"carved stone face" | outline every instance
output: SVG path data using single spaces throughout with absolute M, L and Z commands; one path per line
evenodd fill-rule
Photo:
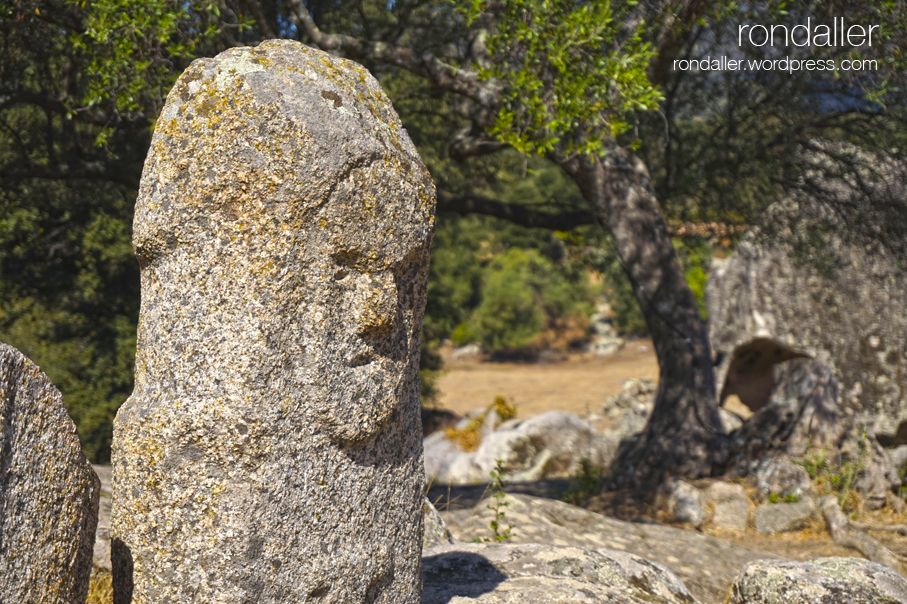
M 377 82 L 362 67 L 287 41 L 270 41 L 254 49 L 232 49 L 215 58 L 196 61 L 178 80 L 156 125 L 136 207 L 133 242 L 141 266 L 142 292 L 134 393 L 117 414 L 114 438 L 114 589 L 122 601 L 262 602 L 419 604 L 423 474 L 419 425 L 418 350 L 433 225 L 434 193 L 431 180 Z
M 363 197 L 387 178 L 378 165 L 355 170 L 315 212 L 307 212 L 304 227 L 292 232 L 293 223 L 273 211 L 262 218 L 246 208 L 243 198 L 220 203 L 206 220 L 196 226 L 189 241 L 179 232 L 151 233 L 154 240 L 184 239 L 183 243 L 159 254 L 143 270 L 143 304 L 140 354 L 144 376 L 159 385 L 163 380 L 176 393 L 193 384 L 189 397 L 220 395 L 257 401 L 263 405 L 286 404 L 288 413 L 303 413 L 333 441 L 352 446 L 373 437 L 391 417 L 405 395 L 415 390 L 417 352 L 429 242 L 424 229 L 401 229 L 420 210 L 389 187 L 384 197 L 373 204 Z M 179 348 L 188 362 L 165 368 L 141 350 L 161 346 Z M 249 237 L 249 221 L 261 223 L 261 232 Z M 223 212 L 224 206 L 239 215 L 239 219 Z M 294 393 L 294 399 L 285 401 L 286 393 Z M 161 330 L 162 321 L 171 325 Z
M 332 202 L 324 206 L 314 221 L 325 224 L 326 240 L 307 269 L 313 281 L 324 290 L 310 295 L 302 313 L 302 329 L 306 343 L 304 379 L 315 420 L 332 439 L 347 444 L 360 443 L 375 435 L 390 418 L 405 396 L 416 395 L 417 355 L 421 309 L 418 300 L 424 299 L 425 279 L 418 276 L 427 262 L 428 248 L 425 241 L 400 231 L 370 208 L 352 180 L 348 189 L 336 192 Z M 405 207 L 401 201 L 386 198 L 379 203 L 379 214 L 391 206 Z M 383 179 L 378 169 L 371 177 L 376 181 Z
M 369 439 L 390 418 L 402 398 L 415 390 L 417 367 L 412 363 L 417 349 L 433 220 L 433 185 L 398 125 L 378 108 L 352 105 L 350 95 L 325 90 L 297 106 L 297 91 L 330 84 L 307 67 L 289 70 L 276 87 L 257 63 L 255 51 L 241 51 L 209 74 L 207 62 L 199 62 L 180 79 L 159 121 L 136 210 L 134 243 L 142 268 L 143 301 L 140 326 L 136 393 L 145 388 L 195 400 L 222 396 L 260 407 L 276 405 L 282 415 L 302 414 L 332 440 L 351 446 Z M 174 349 L 179 359 L 147 352 Z M 258 105 L 253 113 L 237 108 L 240 104 Z M 241 75 L 223 80 L 225 67 Z M 333 145 L 338 140 L 357 140 L 355 145 Z

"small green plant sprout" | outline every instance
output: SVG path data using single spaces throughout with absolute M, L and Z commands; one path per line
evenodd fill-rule
M 489 486 L 494 503 L 486 506 L 490 510 L 494 512 L 494 516 L 490 523 L 494 541 L 501 542 L 513 537 L 511 530 L 514 526 L 508 523 L 506 528 L 502 528 L 506 520 L 504 508 L 509 507 L 509 502 L 504 501 L 506 494 L 504 490 L 506 483 L 504 479 L 505 461 L 497 458 L 495 469 L 491 470 L 490 474 L 492 481 Z M 478 537 L 473 540 L 476 542 L 491 542 L 490 538 L 480 538 Z
M 833 462 L 824 450 L 810 452 L 802 459 L 793 461 L 805 469 L 821 495 L 835 494 L 842 509 L 852 508 L 857 502 L 855 487 L 856 481 L 866 464 L 869 453 L 868 446 L 865 441 L 866 437 L 863 433 L 859 446 L 859 452 L 855 459 Z
M 789 493 L 783 496 L 776 492 L 772 492 L 769 496 L 769 503 L 777 503 L 780 501 L 787 503 L 795 503 L 799 501 L 799 496 L 795 493 Z

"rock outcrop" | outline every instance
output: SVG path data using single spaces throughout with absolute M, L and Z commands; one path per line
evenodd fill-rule
M 823 379 L 827 387 L 835 383 L 838 425 L 857 426 L 877 435 L 887 447 L 907 438 L 907 394 L 907 271 L 897 251 L 882 243 L 870 224 L 870 215 L 859 211 L 859 189 L 834 181 L 821 183 L 836 195 L 830 204 L 801 193 L 770 207 L 761 227 L 752 230 L 726 262 L 713 267 L 708 288 L 710 336 L 714 353 L 721 359 L 716 375 L 723 401 L 734 394 L 755 411 L 766 405 L 776 388 L 796 388 L 797 375 L 773 375 L 773 365 L 801 357 L 809 357 L 829 368 L 834 381 Z M 875 192 L 885 192 L 887 184 L 875 165 L 875 176 L 867 176 L 863 185 Z M 907 211 L 903 195 L 888 205 Z
M 505 500 L 509 504 L 505 509 L 505 523 L 514 525 L 507 543 L 526 544 L 539 543 L 580 548 L 605 548 L 627 552 L 666 567 L 682 581 L 699 602 L 710 604 L 722 603 L 734 579 L 745 565 L 753 560 L 778 558 L 774 554 L 734 545 L 713 536 L 656 524 L 625 522 L 558 501 L 521 495 L 508 495 Z M 462 542 L 491 537 L 489 524 L 496 513 L 487 507 L 495 502 L 486 499 L 472 509 L 443 512 L 455 539 Z
M 611 604 L 695 604 L 695 600 L 680 580 L 664 567 L 634 555 L 614 550 L 534 544 L 522 545 L 492 544 L 459 544 L 435 547 L 425 552 L 423 560 L 424 594 L 422 604 L 551 604 L 557 602 L 588 604 L 607 602 Z
M 814 503 L 809 501 L 802 502 L 782 502 L 761 504 L 755 509 L 754 519 L 755 531 L 761 534 L 771 534 L 794 531 L 805 528 L 809 525 L 811 519 L 817 516 Z
M 432 180 L 379 84 L 362 66 L 290 41 L 268 41 L 255 48 L 233 48 L 212 59 L 197 59 L 176 82 L 156 125 L 136 204 L 133 244 L 141 269 L 142 300 L 139 323 L 135 391 L 116 417 L 113 450 L 112 555 L 115 601 L 221 603 L 320 602 L 419 603 L 423 492 L 418 363 L 435 201 Z
M 612 438 L 600 434 L 574 414 L 558 411 L 553 411 L 523 420 L 508 420 L 498 426 L 485 424 L 479 447 L 474 451 L 463 451 L 440 430 L 425 439 L 425 468 L 428 479 L 441 483 L 464 484 L 489 480 L 490 472 L 496 468 L 497 459 L 504 461 L 506 481 L 534 481 L 555 477 L 571 476 L 579 469 L 581 460 L 586 459 L 594 466 L 606 466 L 614 456 L 618 443 Z
M 846 463 L 857 470 L 854 485 L 869 509 L 882 508 L 901 482 L 896 469 L 874 436 L 863 432 L 860 426 L 854 425 L 840 402 L 838 381 L 830 364 L 812 359 L 794 359 L 773 368 L 775 383 L 767 404 L 756 412 L 731 438 L 731 448 L 726 470 L 730 476 L 753 475 L 762 499 L 773 493 L 782 497 L 792 495 L 799 498 L 805 494 L 814 498 L 817 494 L 800 492 L 811 489 L 806 471 L 791 463 L 790 458 L 805 461 L 819 459 L 837 472 L 846 472 Z M 777 483 L 769 489 L 769 483 Z
M 796 562 L 763 560 L 750 563 L 735 581 L 728 599 L 728 604 L 835 604 L 853 604 L 865 602 L 875 604 L 902 604 L 907 601 L 907 581 L 893 570 L 879 564 L 856 558 L 822 558 L 808 562 Z
M 74 423 L 68 414 L 61 394 L 40 369 L 15 348 L 0 343 L 0 494 L 0 602 L 31 602 L 69 604 L 85 601 L 88 591 L 98 510 L 100 483 L 82 451 Z

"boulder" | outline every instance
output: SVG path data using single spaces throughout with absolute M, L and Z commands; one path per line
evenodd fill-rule
M 751 504 L 744 489 L 740 485 L 719 481 L 714 481 L 703 491 L 707 500 L 711 505 L 713 511 L 710 520 L 710 526 L 715 529 L 726 531 L 745 532 L 749 525 L 750 510 Z
M 448 439 L 445 431 L 441 430 L 433 433 L 424 439 L 423 443 L 424 455 L 424 468 L 427 482 L 432 483 L 457 484 L 469 481 L 473 474 L 472 459 L 474 452 L 463 451 L 455 443 Z
M 709 516 L 706 497 L 699 489 L 684 481 L 674 480 L 668 486 L 668 511 L 672 516 L 675 522 L 683 524 L 689 524 L 699 529 Z
M 625 340 L 621 338 L 613 324 L 614 313 L 610 305 L 606 302 L 600 301 L 597 305 L 596 312 L 589 318 L 592 335 L 588 349 L 596 355 L 602 357 L 615 355 L 625 344 Z
M 843 447 L 845 454 L 849 453 L 849 457 L 857 462 L 858 471 L 853 486 L 856 492 L 860 493 L 863 498 L 865 509 L 876 510 L 883 508 L 890 499 L 889 495 L 898 491 L 901 485 L 901 480 L 897 468 L 892 462 L 887 452 L 873 435 L 867 435 L 860 441 L 854 439 Z M 856 449 L 848 452 L 847 448 Z
M 807 562 L 795 562 L 768 560 L 755 561 L 747 565 L 735 581 L 726 604 L 854 604 L 858 603 L 887 604 L 902 604 L 907 601 L 907 581 L 888 567 L 862 559 L 852 558 L 822 558 Z
M 588 424 L 575 415 L 567 412 L 553 411 L 523 420 L 507 420 L 492 431 L 487 421 L 481 431 L 484 435 L 477 449 L 473 452 L 462 451 L 442 433 L 435 433 L 424 440 L 427 480 L 441 483 L 460 484 L 488 481 L 499 459 L 504 461 L 506 481 L 535 481 L 549 478 L 571 476 L 577 472 L 583 459 L 588 459 L 593 466 L 605 466 L 612 460 L 618 444 L 613 439 L 598 433 Z
M 707 294 L 711 347 L 721 361 L 715 374 L 722 401 L 735 394 L 755 412 L 766 405 L 779 378 L 772 368 L 791 359 L 809 357 L 827 366 L 837 385 L 834 398 L 839 427 L 864 426 L 887 446 L 896 444 L 901 424 L 907 420 L 907 311 L 907 271 L 899 251 L 883 243 L 860 205 L 863 191 L 838 180 L 820 183 L 831 193 L 831 202 L 800 193 L 770 207 L 761 227 L 751 230 L 726 262 L 714 264 L 710 277 Z M 872 193 L 886 194 L 888 184 L 878 162 L 870 162 L 874 169 L 861 184 Z M 902 194 L 890 199 L 893 213 L 903 215 L 905 200 Z M 907 440 L 907 425 L 902 436 Z
M 504 460 L 507 479 L 513 481 L 534 481 L 555 477 L 572 476 L 580 467 L 580 460 L 587 459 L 592 466 L 606 466 L 612 460 L 617 448 L 617 442 L 598 433 L 588 424 L 573 414 L 560 411 L 552 411 L 504 426 L 484 439 L 472 460 L 476 475 L 483 478 L 488 476 L 495 467 L 497 459 Z
M 654 407 L 654 401 L 658 383 L 646 378 L 628 380 L 623 383 L 621 392 L 616 395 L 607 398 L 603 406 L 602 412 L 606 422 L 603 433 L 618 441 L 642 432 L 646 425 Z
M 768 501 L 773 495 L 780 499 L 794 498 L 798 500 L 811 499 L 816 499 L 818 494 L 811 482 L 810 477 L 806 470 L 785 457 L 770 458 L 764 463 L 757 467 L 753 475 L 753 479 L 756 489 L 755 496 L 758 502 Z
M 658 524 L 622 521 L 559 501 L 523 495 L 507 494 L 504 523 L 513 525 L 508 543 L 523 544 L 537 543 L 582 548 L 605 548 L 623 551 L 652 561 L 669 569 L 686 585 L 698 601 L 707 604 L 722 604 L 733 579 L 747 562 L 764 558 L 776 558 L 776 554 L 732 544 L 713 536 Z M 451 532 L 458 541 L 465 542 L 491 537 L 490 522 L 496 513 L 486 507 L 495 503 L 487 498 L 472 509 L 447 511 L 446 518 Z
M 135 391 L 119 411 L 114 425 L 112 547 L 115 602 L 325 602 L 387 602 L 415 604 L 420 601 L 423 489 L 418 362 L 435 200 L 432 180 L 379 84 L 362 66 L 290 41 L 272 39 L 255 48 L 240 47 L 192 63 L 172 88 L 155 128 L 136 203 L 133 243 L 142 274 Z
M 625 380 L 621 392 L 606 399 L 602 409 L 602 418 L 604 422 L 603 434 L 618 441 L 640 434 L 645 428 L 654 407 L 654 401 L 658 386 L 656 382 L 647 378 Z M 742 420 L 734 414 L 721 407 L 719 413 L 723 431 L 729 434 L 742 426 Z
M 0 516 L 0 602 L 35 602 L 61 604 L 84 602 L 88 592 L 95 532 L 97 526 L 100 483 L 82 451 L 76 428 L 65 407 L 62 395 L 39 368 L 15 348 L 0 343 Z
M 596 356 L 603 357 L 611 356 L 615 354 L 623 348 L 625 344 L 625 340 L 619 337 L 604 335 L 598 335 L 593 339 L 591 349 Z
M 808 359 L 798 359 L 776 366 L 773 370 L 773 387 L 767 403 L 758 409 L 744 425 L 732 435 L 729 465 L 733 474 L 742 475 L 752 474 L 758 469 L 777 458 L 801 458 L 810 453 L 836 451 L 849 436 L 848 424 L 838 405 L 839 385 L 832 366 L 825 362 Z
M 811 519 L 816 516 L 815 502 L 810 501 L 801 502 L 787 502 L 767 503 L 757 506 L 754 515 L 754 522 L 755 530 L 761 534 L 773 534 L 794 531 L 808 527 Z
M 694 598 L 680 580 L 666 568 L 634 555 L 614 550 L 532 544 L 528 545 L 484 544 L 439 545 L 423 553 L 424 594 L 422 604 L 549 604 L 557 602 L 591 604 L 606 602 L 613 604 L 695 604 Z
M 907 464 L 907 445 L 902 445 L 892 448 L 887 451 L 891 465 L 897 469 L 903 469 Z

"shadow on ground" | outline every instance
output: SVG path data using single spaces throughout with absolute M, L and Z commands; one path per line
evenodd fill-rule
M 471 485 L 459 485 L 431 484 L 427 492 L 427 497 L 438 510 L 454 510 L 472 508 L 483 499 L 491 494 L 490 482 Z M 559 500 L 571 484 L 571 479 L 565 478 L 561 479 L 549 479 L 536 482 L 512 483 L 507 484 L 505 490 L 507 494 L 520 494 L 551 499 Z

